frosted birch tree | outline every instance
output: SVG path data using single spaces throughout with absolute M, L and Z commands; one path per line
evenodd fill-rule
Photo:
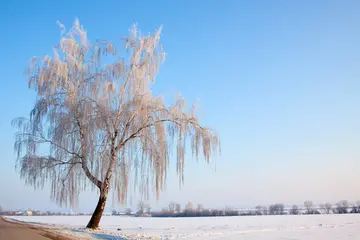
M 201 154 L 206 162 L 210 162 L 210 157 L 219 150 L 219 139 L 214 131 L 199 125 L 195 107 L 187 108 L 184 99 L 178 96 L 173 105 L 166 105 L 162 97 L 153 95 L 151 90 L 160 66 L 164 60 L 165 54 L 160 43 L 161 27 L 154 34 L 142 35 L 135 26 L 131 27 L 129 36 L 121 39 L 125 51 L 121 57 L 114 42 L 100 40 L 90 42 L 83 27 L 77 19 L 68 32 L 63 25 L 59 23 L 62 33 L 59 44 L 53 47 L 53 55 L 39 58 L 32 58 L 27 72 L 29 87 L 36 92 L 35 105 L 28 118 L 15 118 L 12 125 L 17 128 L 16 139 L 14 144 L 17 157 L 17 167 L 26 183 L 36 188 L 42 187 L 48 182 L 51 187 L 51 198 L 62 206 L 77 207 L 79 193 L 91 188 L 99 191 L 99 200 L 87 228 L 98 228 L 110 189 L 114 192 L 118 201 L 122 203 L 126 200 L 129 187 L 136 187 L 142 194 L 149 195 L 149 191 L 155 189 L 157 197 L 164 188 L 171 152 L 176 149 L 176 167 L 180 183 L 184 182 L 184 166 L 185 150 L 189 145 L 195 158 Z

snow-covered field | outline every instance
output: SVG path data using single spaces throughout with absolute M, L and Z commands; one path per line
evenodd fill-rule
M 102 232 L 88 234 L 95 239 L 124 239 L 116 236 L 123 236 L 125 234 L 154 237 L 150 239 L 219 240 L 277 240 L 281 239 L 294 240 L 360 240 L 360 214 L 348 214 L 346 215 L 310 215 L 288 216 L 269 216 L 235 217 L 197 218 L 143 218 L 112 216 L 103 216 L 101 223 Z M 88 216 L 21 216 L 19 217 L 8 217 L 15 220 L 35 223 L 48 224 L 55 224 L 56 227 L 72 229 L 73 234 L 83 233 L 83 229 L 90 217 Z M 132 239 L 145 239 L 140 237 Z

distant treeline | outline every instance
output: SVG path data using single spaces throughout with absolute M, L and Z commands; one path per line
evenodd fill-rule
M 289 208 L 285 208 L 284 204 L 279 203 L 268 206 L 259 205 L 252 209 L 242 210 L 237 210 L 227 206 L 225 209 L 205 209 L 202 204 L 197 204 L 196 208 L 192 202 L 188 202 L 183 209 L 182 209 L 180 204 L 173 202 L 170 203 L 168 207 L 164 208 L 160 211 L 152 211 L 150 205 L 143 202 L 139 202 L 137 211 L 133 213 L 130 207 L 123 212 L 118 212 L 113 210 L 111 214 L 115 216 L 120 215 L 143 217 L 208 217 L 231 216 L 245 216 L 268 215 L 294 215 L 317 214 L 353 214 L 360 213 L 360 200 L 353 204 L 350 204 L 347 200 L 343 200 L 334 205 L 327 203 L 316 206 L 310 201 L 305 201 L 301 209 L 296 204 Z M 79 213 L 75 214 L 73 213 L 49 212 L 51 211 L 43 212 L 34 210 L 20 211 L 6 211 L 0 207 L 0 215 L 16 215 L 39 216 L 59 216 L 90 215 L 89 213 Z
M 186 206 L 184 210 L 181 210 L 180 204 L 170 203 L 168 208 L 165 208 L 161 211 L 144 211 L 144 208 L 140 208 L 137 214 L 137 216 L 166 217 L 207 217 L 230 216 L 245 216 L 268 215 L 295 215 L 318 214 L 341 214 L 360 213 L 360 201 L 358 201 L 354 204 L 349 204 L 349 201 L 343 200 L 333 205 L 329 203 L 321 204 L 315 207 L 312 201 L 305 201 L 304 206 L 301 208 L 294 204 L 291 208 L 285 208 L 284 204 L 279 203 L 268 206 L 257 205 L 254 209 L 246 210 L 236 210 L 228 207 L 222 210 L 214 209 L 206 209 L 200 204 L 198 204 L 196 209 L 190 201 Z M 142 202 L 139 206 L 144 206 Z M 152 209 L 149 206 L 148 210 Z
M 186 210 L 179 212 L 162 211 L 160 212 L 152 212 L 151 215 L 153 217 L 208 217 L 227 216 L 238 216 L 239 212 L 235 210 L 211 210 L 205 209 L 200 211 L 194 210 Z

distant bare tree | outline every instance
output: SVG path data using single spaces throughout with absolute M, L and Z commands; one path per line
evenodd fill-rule
M 0 206 L 0 213 L 2 213 L 4 211 L 1 205 Z
M 339 203 L 342 205 L 342 206 L 344 210 L 344 213 L 347 213 L 348 212 L 349 204 L 347 200 L 344 200 Z
M 306 208 L 306 213 L 309 214 L 313 214 L 313 202 L 311 201 L 305 201 L 304 204 L 305 210 Z
M 356 204 L 357 203 L 353 204 L 352 203 L 350 213 L 358 213 L 358 208 Z
M 263 215 L 268 215 L 268 208 L 266 206 L 262 206 L 262 211 Z
M 349 204 L 347 200 L 343 200 L 341 201 L 337 203 L 336 202 L 336 207 L 335 209 L 336 213 L 341 214 L 349 213 L 348 212 Z
M 298 215 L 299 214 L 299 210 L 297 205 L 293 205 L 290 211 L 290 214 L 294 215 Z
M 176 204 L 175 202 L 170 202 L 169 207 L 169 211 L 171 212 L 175 212 Z
M 355 207 L 357 211 L 357 213 L 360 213 L 360 200 L 355 203 Z
M 324 204 L 320 204 L 320 208 L 325 212 L 323 213 L 329 214 L 331 210 L 332 206 L 330 203 L 326 203 Z
M 138 208 L 137 206 L 138 209 L 137 214 L 141 215 L 144 214 L 146 206 L 146 204 L 142 201 L 141 200 L 138 204 Z
M 269 206 L 269 215 L 275 215 L 277 211 L 276 208 L 277 207 L 273 204 Z
M 360 201 L 355 202 L 357 203 L 352 204 L 352 205 L 350 213 L 360 213 Z
M 284 213 L 284 205 L 279 203 L 272 205 L 269 206 L 269 214 L 272 215 L 283 215 Z
M 180 213 L 181 209 L 181 204 L 176 204 L 176 205 L 175 209 L 177 213 Z
M 146 204 L 145 206 L 145 210 L 147 214 L 151 214 L 151 210 L 152 208 L 150 204 Z
M 151 187 L 155 187 L 157 198 L 164 187 L 165 178 L 169 165 L 169 154 L 172 140 L 176 144 L 177 154 L 177 172 L 181 185 L 184 180 L 185 147 L 190 145 L 195 156 L 202 154 L 208 163 L 212 154 L 219 151 L 219 139 L 213 131 L 200 125 L 197 118 L 195 106 L 187 112 L 184 99 L 179 96 L 173 105 L 169 106 L 162 97 L 153 95 L 151 90 L 165 54 L 160 43 L 161 28 L 152 35 L 140 35 L 135 25 L 131 30 L 129 37 L 123 38 L 127 54 L 123 57 L 119 56 L 116 45 L 112 42 L 99 40 L 92 43 L 87 39 L 87 33 L 77 19 L 72 27 L 65 35 L 65 27 L 59 23 L 63 33 L 59 43 L 53 49 L 53 57 L 33 58 L 27 71 L 29 87 L 36 92 L 36 103 L 28 118 L 15 118 L 12 123 L 17 129 L 15 147 L 20 177 L 35 188 L 41 187 L 48 181 L 51 186 L 51 198 L 61 205 L 76 207 L 79 193 L 91 186 L 99 192 L 99 200 L 87 227 L 97 229 L 111 188 L 120 203 L 126 201 L 130 178 L 142 194 L 148 195 Z M 186 144 L 185 138 L 190 138 L 190 144 Z M 44 154 L 44 148 L 49 148 L 48 154 Z
M 278 208 L 278 214 L 282 215 L 285 214 L 284 209 L 284 204 L 276 204 Z

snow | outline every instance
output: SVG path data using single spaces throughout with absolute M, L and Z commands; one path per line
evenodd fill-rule
M 316 240 L 320 239 L 333 240 L 356 240 L 360 239 L 360 214 L 348 214 L 344 215 L 314 215 L 282 216 L 256 216 L 224 217 L 202 218 L 143 218 L 116 216 L 103 216 L 100 226 L 102 230 L 94 232 L 83 229 L 91 216 L 24 216 L 8 217 L 14 220 L 29 222 L 52 228 L 63 229 L 63 232 L 88 239 L 90 236 L 94 239 L 118 240 L 125 239 L 160 239 L 211 240 L 276 240 L 280 239 L 295 240 Z M 118 231 L 119 227 L 122 231 Z

